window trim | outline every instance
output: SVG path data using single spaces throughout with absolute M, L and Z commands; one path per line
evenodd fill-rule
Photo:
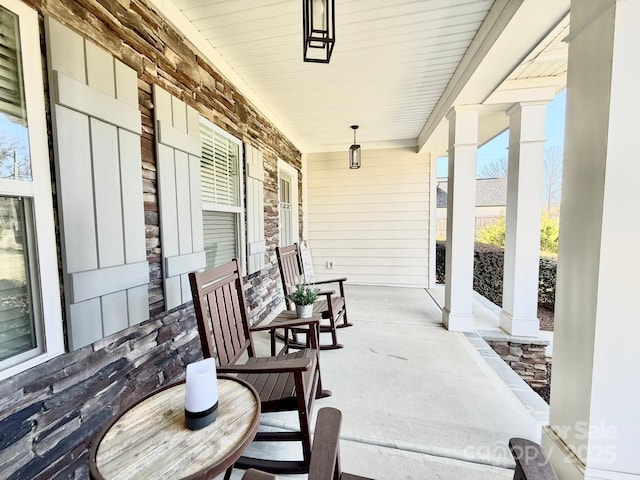
M 239 234 L 236 240 L 236 250 L 241 269 L 242 274 L 246 276 L 246 223 L 245 218 L 246 214 L 245 203 L 245 188 L 244 165 L 244 144 L 240 139 L 225 131 L 206 118 L 200 116 L 199 120 L 201 124 L 217 133 L 238 146 L 238 158 L 237 173 L 239 184 L 238 192 L 239 198 L 239 206 L 233 206 L 202 201 L 202 211 L 218 211 L 236 213 L 236 227 Z
M 0 371 L 0 381 L 64 353 L 65 349 L 63 329 L 58 268 L 48 144 L 48 132 L 45 113 L 44 83 L 42 73 L 39 21 L 37 12 L 18 0 L 0 0 L 3 6 L 17 15 L 19 24 L 26 109 L 29 126 L 29 143 L 32 166 L 32 182 L 9 180 L 0 180 L 0 195 L 19 195 L 31 198 L 31 210 L 34 220 L 34 252 L 32 256 L 37 261 L 29 267 L 38 271 L 38 283 L 37 288 L 40 304 L 33 307 L 41 312 L 40 324 L 35 326 L 42 331 L 41 353 L 25 361 L 6 368 Z

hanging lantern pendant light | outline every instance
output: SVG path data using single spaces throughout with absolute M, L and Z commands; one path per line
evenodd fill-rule
M 325 63 L 329 63 L 335 42 L 335 17 L 334 8 L 335 0 L 303 0 L 303 50 L 304 54 L 303 58 L 305 62 Z
M 360 127 L 357 125 L 352 125 L 351 128 L 353 129 L 354 137 L 353 143 L 349 150 L 349 169 L 356 169 L 360 168 L 361 164 L 361 146 L 356 143 L 356 130 Z

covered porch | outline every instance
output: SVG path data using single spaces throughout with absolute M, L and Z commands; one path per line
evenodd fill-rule
M 366 463 L 394 457 L 394 471 L 421 472 L 428 464 L 454 478 L 505 476 L 509 460 L 503 443 L 513 434 L 541 440 L 561 480 L 630 479 L 640 477 L 635 441 L 640 430 L 637 302 L 640 232 L 638 217 L 640 164 L 635 119 L 640 108 L 638 61 L 640 0 L 507 0 L 372 2 L 344 1 L 339 18 L 341 45 L 329 66 L 302 63 L 300 1 L 151 0 L 0 0 L 7 61 L 1 65 L 9 87 L 0 96 L 4 136 L 19 129 L 19 147 L 3 153 L 0 183 L 3 259 L 11 257 L 19 272 L 4 272 L 0 371 L 0 468 L 8 479 L 86 478 L 89 442 L 109 419 L 149 392 L 183 378 L 186 365 L 202 358 L 187 274 L 239 258 L 253 324 L 282 309 L 283 297 L 274 250 L 307 238 L 313 247 L 316 277 L 348 276 L 356 326 L 341 333 L 345 350 L 323 354 L 323 371 L 336 396 L 326 402 L 345 410 L 345 469 L 385 478 Z M 510 134 L 503 306 L 497 328 L 519 337 L 538 333 L 535 308 L 545 104 L 565 86 L 568 92 L 552 394 L 548 420 L 529 416 L 465 340 L 480 327 L 472 288 L 475 175 L 478 147 L 508 128 Z M 436 160 L 449 157 L 446 282 L 441 311 L 425 291 L 435 285 Z M 354 123 L 360 123 L 361 169 L 349 169 L 347 155 Z M 377 366 L 370 379 L 362 373 L 362 359 Z
M 357 327 L 340 330 L 340 339 L 345 345 L 344 349 L 322 352 L 321 361 L 324 386 L 333 392 L 332 397 L 315 401 L 314 410 L 329 406 L 340 409 L 343 413 L 341 436 L 341 458 L 344 471 L 382 480 L 419 479 L 459 479 L 478 480 L 509 479 L 513 478 L 513 461 L 508 446 L 509 437 L 521 437 L 540 442 L 542 426 L 548 423 L 548 406 L 511 370 L 511 377 L 500 376 L 511 369 L 495 355 L 489 364 L 475 340 L 470 340 L 464 333 L 447 331 L 441 323 L 441 308 L 427 289 L 395 287 L 347 285 L 350 319 Z M 280 443 L 249 447 L 248 451 L 269 458 L 296 458 L 296 448 Z M 264 414 L 261 428 L 279 428 L 295 430 L 298 418 L 291 414 Z M 269 354 L 269 340 L 266 334 L 253 334 L 260 354 Z M 487 320 L 492 315 L 480 301 L 476 299 L 474 309 Z M 514 387 L 520 389 L 525 396 L 514 393 Z M 243 472 L 237 471 L 232 478 L 240 478 Z

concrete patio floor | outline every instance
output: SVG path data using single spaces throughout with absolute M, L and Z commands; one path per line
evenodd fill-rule
M 341 458 L 344 471 L 381 480 L 417 479 L 458 479 L 473 480 L 510 479 L 513 475 L 513 462 L 507 445 L 509 438 L 518 436 L 540 442 L 540 424 L 477 351 L 464 334 L 446 331 L 442 325 L 440 308 L 425 289 L 417 289 L 347 285 L 349 320 L 354 323 L 353 327 L 339 330 L 339 341 L 344 344 L 344 349 L 322 352 L 321 365 L 324 387 L 332 390 L 334 396 L 314 402 L 314 412 L 327 405 L 342 410 Z M 252 444 L 247 453 L 272 458 L 299 458 L 299 450 L 291 444 Z M 297 423 L 296 414 L 264 414 L 261 428 L 294 429 Z M 259 355 L 267 355 L 269 350 L 267 336 L 254 336 Z M 235 471 L 232 478 L 239 479 L 243 472 Z M 305 478 L 305 476 L 284 476 L 281 478 Z

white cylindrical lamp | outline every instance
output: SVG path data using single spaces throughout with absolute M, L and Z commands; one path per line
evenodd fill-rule
M 185 405 L 185 425 L 192 430 L 197 430 L 205 427 L 214 422 L 217 417 L 218 409 L 218 391 L 215 359 L 210 358 L 195 362 L 187 365 L 186 370 Z

